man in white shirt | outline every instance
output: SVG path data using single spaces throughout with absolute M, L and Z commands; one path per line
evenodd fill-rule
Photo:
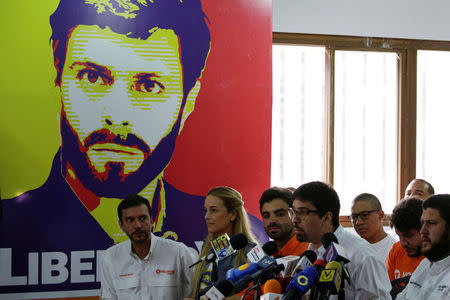
M 383 262 L 385 262 L 388 256 L 389 252 L 396 240 L 384 231 L 382 221 L 385 215 L 379 200 L 375 195 L 368 193 L 362 193 L 353 200 L 351 211 L 351 220 L 355 230 L 360 237 L 366 240 L 375 247 L 375 248 Z
M 123 232 L 128 236 L 129 240 L 115 245 L 105 251 L 102 258 L 101 269 L 101 299 L 137 299 L 141 300 L 150 299 L 158 300 L 163 299 L 168 300 L 181 299 L 189 294 L 193 272 L 189 267 L 195 260 L 194 254 L 182 243 L 160 238 L 151 233 L 153 222 L 151 215 L 151 209 L 148 200 L 138 195 L 132 195 L 125 198 L 118 206 L 119 225 Z
M 450 221 L 450 195 L 433 195 L 423 202 L 423 211 L 421 219 L 423 224 L 420 232 L 422 239 L 422 254 L 426 257 L 419 265 L 412 275 L 408 285 L 402 293 L 398 295 L 397 299 L 450 299 L 450 233 L 449 229 Z
M 384 263 L 371 245 L 366 241 L 350 233 L 346 232 L 339 223 L 339 218 L 340 204 L 338 195 L 333 188 L 326 184 L 321 182 L 311 182 L 298 187 L 294 193 L 293 212 L 293 221 L 298 241 L 307 241 L 311 243 L 310 249 L 315 250 L 321 258 L 325 250 L 322 245 L 321 238 L 325 233 L 332 232 L 337 237 L 339 244 L 345 251 L 344 256 L 351 261 L 346 265 L 349 272 L 351 284 L 346 283 L 344 289 L 345 295 L 345 299 L 359 299 L 363 300 L 374 299 L 391 299 L 389 292 L 392 289 Z M 337 299 L 337 295 L 333 295 L 330 299 Z

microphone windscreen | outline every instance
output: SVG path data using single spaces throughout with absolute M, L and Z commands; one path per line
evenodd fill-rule
M 230 295 L 232 293 L 233 289 L 233 284 L 228 280 L 221 280 L 223 281 L 219 281 L 215 286 L 221 293 L 222 294 L 226 297 Z
M 333 233 L 329 232 L 323 235 L 321 241 L 322 239 L 322 241 L 323 246 L 326 250 L 332 241 L 333 242 L 337 244 L 338 244 L 338 241 L 336 237 Z
M 275 241 L 270 241 L 266 243 L 262 246 L 263 251 L 269 256 L 272 256 L 274 253 L 278 251 L 278 247 Z
M 274 279 L 270 279 L 264 284 L 263 289 L 263 294 L 270 293 L 282 294 L 281 293 L 281 286 L 280 282 Z
M 317 255 L 314 251 L 310 250 L 306 250 L 302 255 L 302 257 L 304 256 L 311 262 L 313 262 L 317 260 Z
M 233 249 L 238 250 L 244 248 L 248 243 L 248 239 L 246 235 L 242 233 L 238 233 L 240 234 L 235 235 L 230 238 L 230 243 L 233 248 Z

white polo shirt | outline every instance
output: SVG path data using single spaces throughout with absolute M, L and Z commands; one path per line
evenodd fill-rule
M 345 251 L 343 255 L 351 261 L 346 266 L 349 272 L 352 286 L 345 282 L 345 299 L 350 300 L 378 300 L 391 299 L 390 293 L 391 285 L 385 265 L 373 246 L 365 240 L 344 230 L 341 224 L 334 232 L 339 244 Z M 316 250 L 317 257 L 322 257 L 325 251 L 324 247 L 322 246 Z M 337 295 L 332 295 L 329 299 L 338 299 Z M 314 250 L 310 244 L 309 249 Z
M 182 243 L 160 238 L 151 233 L 151 245 L 148 255 L 142 260 L 132 251 L 130 240 L 118 244 L 111 247 L 104 252 L 101 265 L 101 299 L 107 299 L 166 300 L 181 299 L 187 296 L 190 292 L 193 275 L 193 269 L 187 268 L 195 262 L 195 257 L 192 251 L 190 250 Z
M 405 289 L 398 295 L 396 299 L 406 299 L 410 300 L 417 299 L 426 299 L 439 300 L 450 299 L 450 256 L 447 257 L 439 261 L 431 262 L 427 258 L 423 259 L 412 275 Z

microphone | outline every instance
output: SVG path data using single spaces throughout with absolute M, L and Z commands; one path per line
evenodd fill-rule
M 294 276 L 296 274 L 304 269 L 308 266 L 312 266 L 315 261 L 317 260 L 317 255 L 314 251 L 310 250 L 306 250 L 302 255 L 300 259 L 295 267 L 292 275 Z
M 277 243 L 273 241 L 269 241 L 262 246 L 257 245 L 253 248 L 247 253 L 247 257 L 250 262 L 252 262 L 256 263 L 263 259 L 264 257 L 268 256 L 272 256 L 278 249 Z
M 222 280 L 217 283 L 208 290 L 205 295 L 211 300 L 221 300 L 231 294 L 233 290 L 233 285 L 230 281 L 226 280 Z
M 254 273 L 260 269 L 261 269 L 259 265 L 256 263 L 247 263 L 242 265 L 237 268 L 229 269 L 226 273 L 226 280 L 228 280 L 234 283 L 245 277 Z
M 261 295 L 260 300 L 279 300 L 281 296 L 281 286 L 280 282 L 274 279 L 270 279 L 264 284 L 263 289 L 263 295 Z
M 287 294 L 282 298 L 288 300 L 292 300 L 297 299 L 304 295 L 311 287 L 315 280 L 319 274 L 318 270 L 313 266 L 308 266 L 295 276 L 289 283 L 287 289 Z
M 342 279 L 342 268 L 341 263 L 335 261 L 331 261 L 326 265 L 325 269 L 321 272 L 318 284 L 318 288 L 321 295 L 320 299 L 329 299 L 330 295 L 334 295 L 338 293 L 341 287 Z
M 327 262 L 336 261 L 340 263 L 343 271 L 343 277 L 348 283 L 351 287 L 351 281 L 349 272 L 344 265 L 351 261 L 344 256 L 345 250 L 339 246 L 336 236 L 332 233 L 327 233 L 322 236 L 322 244 L 326 250 L 323 256 Z
M 216 257 L 220 260 L 225 258 L 232 254 L 237 250 L 244 248 L 248 244 L 248 240 L 245 234 L 241 233 L 229 238 L 227 234 L 224 234 L 215 239 L 211 241 L 212 249 L 208 253 L 193 264 L 188 267 L 191 268 L 198 264 L 204 261 L 211 262 L 215 261 Z
M 236 282 L 234 286 L 234 291 L 239 292 L 247 288 L 251 282 L 257 281 L 259 279 L 263 279 L 259 282 L 264 283 L 268 278 L 266 276 L 277 274 L 283 270 L 284 270 L 284 265 L 276 264 L 276 262 L 274 262 L 266 267 L 259 270 L 249 275 L 243 277 L 243 278 Z
M 247 276 L 252 274 L 261 269 L 264 269 L 277 262 L 271 257 L 277 250 L 277 245 L 274 241 L 269 241 L 261 247 L 258 245 L 251 249 L 247 256 L 251 262 L 240 266 L 237 268 L 229 269 L 226 273 L 226 279 L 234 283 L 238 282 L 238 281 Z

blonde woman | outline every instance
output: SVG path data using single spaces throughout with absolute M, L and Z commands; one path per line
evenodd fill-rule
M 222 186 L 211 189 L 207 194 L 204 205 L 205 219 L 208 231 L 208 235 L 204 242 L 203 247 L 200 253 L 199 257 L 205 256 L 211 249 L 211 241 L 226 232 L 230 237 L 243 232 L 247 236 L 249 243 L 244 249 L 240 249 L 234 254 L 217 262 L 217 282 L 225 279 L 226 271 L 239 266 L 247 261 L 246 257 L 246 253 L 256 245 L 255 240 L 251 231 L 241 194 L 231 187 Z M 197 289 L 199 285 L 201 290 L 214 284 L 211 280 L 211 275 L 212 263 L 203 262 L 197 265 L 194 274 L 193 289 L 190 296 L 192 298 L 198 293 Z

